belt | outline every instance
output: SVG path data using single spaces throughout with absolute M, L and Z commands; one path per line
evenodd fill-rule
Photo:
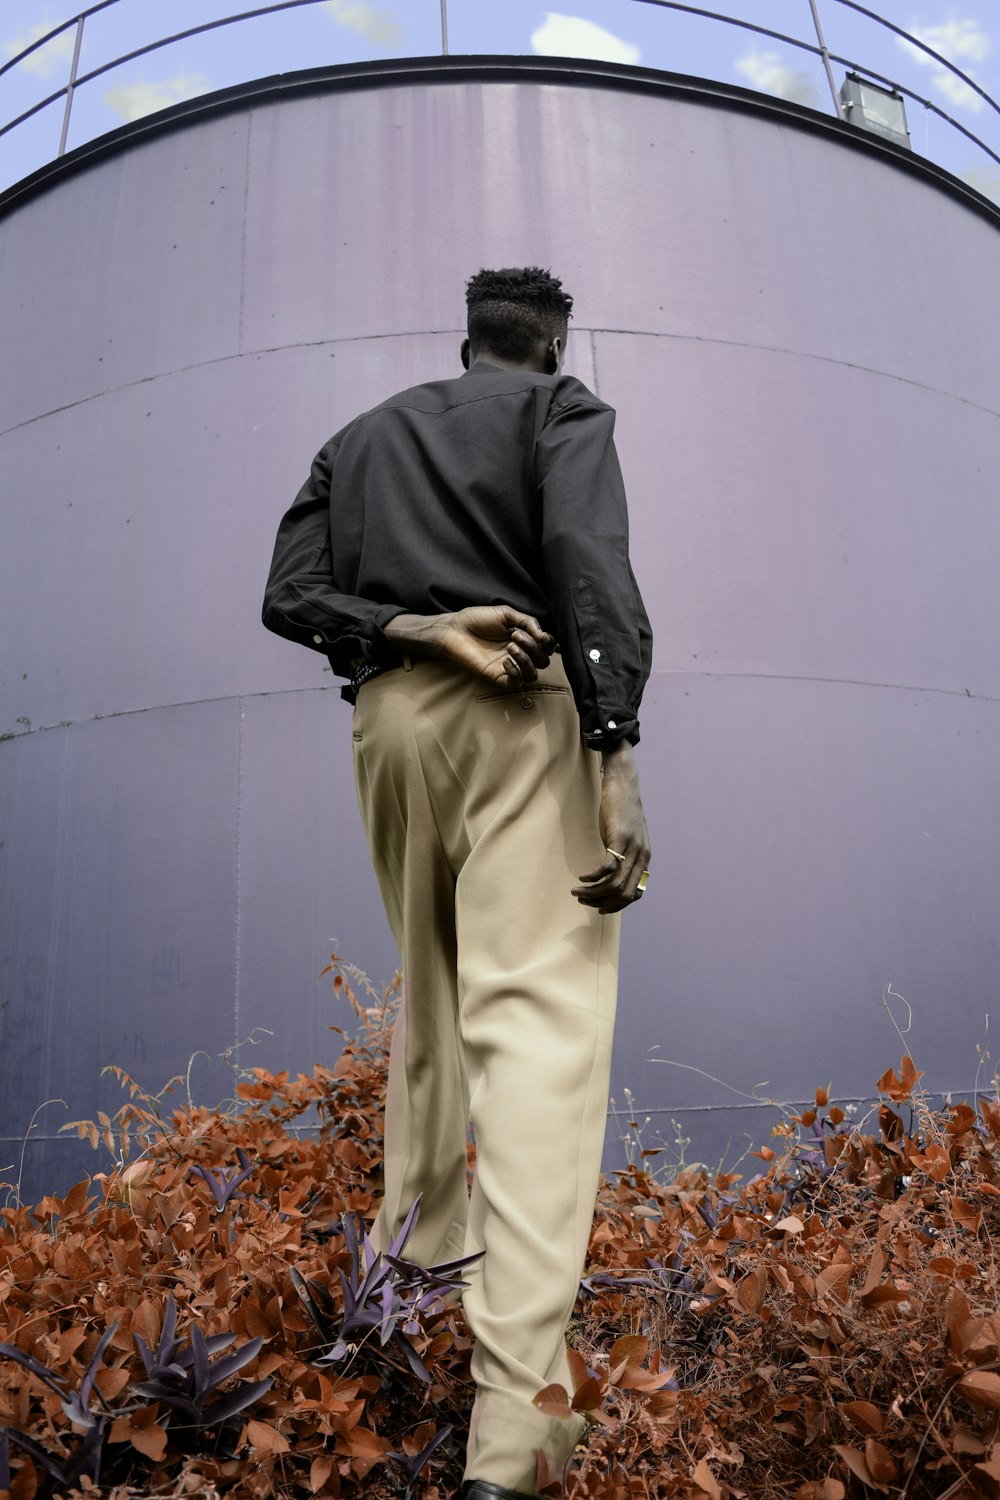
M 352 692 L 356 693 L 362 685 L 373 678 L 386 672 L 400 667 L 405 663 L 402 655 L 374 662 L 360 659 L 351 662 L 350 669 L 350 685 Z
M 356 666 L 352 664 L 350 676 L 351 687 L 355 692 L 367 681 L 389 669 L 389 664 L 365 662 Z

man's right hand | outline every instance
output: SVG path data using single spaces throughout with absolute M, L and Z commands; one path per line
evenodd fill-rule
M 536 680 L 539 669 L 548 665 L 555 642 L 534 617 L 505 605 L 469 607 L 455 612 L 426 616 L 403 614 L 395 617 L 384 628 L 384 635 L 398 649 L 420 655 L 450 660 L 496 686 L 508 686 L 513 691 Z

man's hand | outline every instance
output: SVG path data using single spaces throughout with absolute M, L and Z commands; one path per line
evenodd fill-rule
M 555 642 L 534 617 L 504 605 L 471 607 L 458 611 L 434 616 L 400 615 L 391 620 L 384 629 L 385 637 L 400 649 L 426 656 L 447 659 L 496 686 L 507 686 L 513 691 L 536 680 L 539 669 L 548 665 Z
M 571 892 L 584 905 L 594 907 L 604 915 L 620 911 L 640 897 L 639 883 L 644 871 L 648 872 L 650 859 L 649 835 L 639 793 L 638 774 L 631 745 L 623 741 L 612 751 L 605 751 L 600 813 L 600 833 L 608 853 L 606 859 L 595 869 L 580 876 L 581 884 Z

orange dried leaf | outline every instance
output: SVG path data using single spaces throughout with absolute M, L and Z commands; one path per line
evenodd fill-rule
M 692 1474 L 693 1481 L 700 1490 L 710 1496 L 712 1500 L 721 1500 L 722 1490 L 717 1479 L 712 1472 L 706 1459 L 702 1459 L 696 1466 Z
M 969 1372 L 959 1380 L 957 1388 L 972 1404 L 990 1409 L 1000 1409 L 1000 1375 L 987 1370 L 974 1370 Z
M 912 1293 L 908 1290 L 886 1283 L 875 1288 L 861 1297 L 863 1305 L 870 1308 L 877 1308 L 892 1304 L 901 1304 L 909 1301 Z
M 73 1186 L 63 1199 L 63 1217 L 71 1217 L 83 1211 L 87 1203 L 87 1199 L 91 1184 L 88 1179 L 84 1179 Z
M 29 1456 L 22 1463 L 12 1482 L 10 1490 L 10 1500 L 34 1500 L 38 1487 L 37 1471 L 32 1460 Z
M 743 1311 L 755 1315 L 759 1313 L 763 1304 L 768 1279 L 766 1266 L 757 1267 L 741 1280 L 736 1291 L 736 1301 Z
M 553 1383 L 542 1389 L 533 1399 L 533 1404 L 543 1413 L 548 1416 L 568 1418 L 572 1413 L 568 1394 L 561 1384 Z
M 984 1473 L 991 1479 L 995 1481 L 1000 1481 L 1000 1444 L 995 1443 L 990 1449 L 988 1457 L 975 1465 L 976 1469 Z
M 657 1392 L 668 1386 L 675 1376 L 676 1367 L 672 1366 L 664 1370 L 648 1370 L 641 1368 L 630 1368 L 620 1382 L 621 1388 L 638 1392 Z
M 852 1265 L 843 1263 L 833 1263 L 823 1268 L 818 1274 L 816 1279 L 817 1289 L 827 1292 L 841 1300 L 846 1300 L 849 1282 L 853 1269 Z
M 865 1484 L 871 1487 L 882 1488 L 873 1478 L 869 1470 L 863 1453 L 855 1447 L 847 1445 L 836 1444 L 832 1446 L 853 1474 Z
M 388 1441 L 369 1429 L 356 1425 L 346 1438 L 338 1439 L 337 1452 L 369 1459 L 381 1458 L 390 1448 Z
M 880 1434 L 884 1427 L 884 1418 L 879 1409 L 870 1402 L 860 1400 L 846 1403 L 840 1409 L 844 1416 L 856 1427 L 865 1434 L 874 1435 Z
M 888 1069 L 877 1082 L 876 1087 L 880 1093 L 886 1093 L 895 1102 L 903 1102 L 910 1098 L 914 1087 L 924 1073 L 917 1070 L 909 1054 L 905 1054 L 902 1059 L 898 1078 L 892 1068 Z
M 126 1368 L 120 1367 L 104 1367 L 97 1371 L 94 1383 L 103 1398 L 109 1401 L 121 1393 L 129 1382 L 130 1374 Z
M 892 1483 L 897 1475 L 897 1465 L 889 1451 L 874 1438 L 869 1438 L 865 1445 L 865 1461 L 875 1483 L 882 1487 Z
M 976 1234 L 982 1223 L 982 1212 L 958 1196 L 953 1194 L 951 1198 L 951 1208 L 957 1222 L 964 1228 Z
M 655 1420 L 663 1422 L 674 1415 L 679 1403 L 679 1395 L 676 1391 L 666 1389 L 652 1393 L 648 1396 L 645 1403 L 645 1411 Z
M 810 1481 L 800 1485 L 795 1494 L 795 1500 L 844 1500 L 846 1492 L 845 1488 L 841 1481 L 828 1477 L 821 1481 Z
M 167 1441 L 167 1432 L 156 1422 L 143 1427 L 133 1427 L 129 1435 L 129 1439 L 133 1447 L 155 1462 L 162 1460 L 166 1451 Z
M 640 1366 L 647 1355 L 649 1344 L 648 1339 L 641 1335 L 628 1335 L 619 1338 L 612 1347 L 609 1358 L 610 1379 L 612 1383 L 616 1383 L 625 1369 L 630 1366 Z
M 880 1282 L 885 1266 L 885 1258 L 881 1246 L 876 1244 L 870 1261 L 864 1284 L 861 1289 L 862 1298 L 872 1291 Z
M 332 1455 L 325 1454 L 315 1457 L 311 1464 L 309 1482 L 311 1493 L 316 1494 L 322 1491 L 327 1482 L 334 1467 L 335 1460 Z
M 272 1425 L 260 1420 L 250 1420 L 247 1429 L 247 1437 L 252 1447 L 257 1451 L 268 1453 L 286 1453 L 290 1447 L 288 1440 Z M 364 1450 L 348 1447 L 341 1443 L 338 1450 L 352 1453 Z M 357 1436 L 360 1429 L 354 1429 L 347 1441 L 351 1442 Z
M 575 1391 L 571 1404 L 571 1409 L 576 1412 L 588 1412 L 595 1411 L 600 1405 L 604 1390 L 604 1381 L 589 1376 Z
M 573 1383 L 574 1392 L 590 1377 L 586 1361 L 577 1349 L 570 1347 L 567 1350 L 567 1358 Z

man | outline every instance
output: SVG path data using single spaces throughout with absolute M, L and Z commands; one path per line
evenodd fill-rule
M 619 912 L 639 898 L 648 878 L 649 846 L 634 757 L 638 706 L 650 666 L 651 632 L 628 559 L 626 502 L 613 441 L 614 413 L 578 380 L 560 374 L 572 301 L 553 276 L 535 267 L 480 272 L 467 283 L 468 334 L 460 353 L 466 374 L 407 389 L 349 423 L 317 455 L 309 478 L 280 525 L 262 613 L 267 628 L 326 654 L 335 672 L 350 678 L 356 787 L 385 909 L 402 956 L 406 992 L 391 1048 L 385 1126 L 385 1194 L 372 1234 L 384 1249 L 419 1193 L 422 1213 L 406 1253 L 424 1266 L 482 1252 L 462 1301 L 475 1342 L 471 1368 L 477 1389 L 468 1442 L 466 1500 L 536 1494 L 536 1450 L 561 1465 L 584 1424 L 546 1417 L 532 1400 L 553 1381 L 572 1389 L 564 1339 L 588 1245 L 603 1145 L 616 991 Z M 470 1199 L 466 1183 L 466 1128 L 472 1117 L 478 1162 Z

